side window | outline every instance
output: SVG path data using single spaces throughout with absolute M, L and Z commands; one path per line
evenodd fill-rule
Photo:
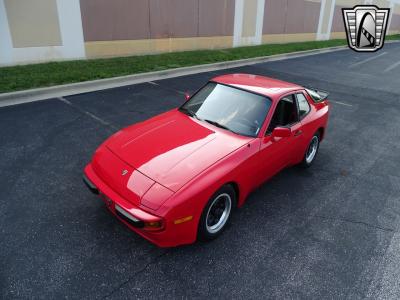
M 272 133 L 273 129 L 277 127 L 289 126 L 294 123 L 298 122 L 298 116 L 296 103 L 293 95 L 289 95 L 282 98 L 277 105 L 275 111 L 268 128 L 267 133 L 268 134 Z
M 309 113 L 310 109 L 310 106 L 306 98 L 305 97 L 302 93 L 297 93 L 296 96 L 298 104 L 299 110 L 299 117 L 302 118 Z

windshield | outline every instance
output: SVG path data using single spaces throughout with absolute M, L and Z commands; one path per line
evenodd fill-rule
M 200 90 L 187 102 L 180 108 L 180 111 L 221 128 L 231 131 L 238 134 L 255 137 L 258 133 L 263 123 L 271 105 L 271 100 L 267 97 L 224 85 L 210 82 Z

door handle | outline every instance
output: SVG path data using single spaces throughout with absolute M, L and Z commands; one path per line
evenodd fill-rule
M 296 131 L 295 131 L 294 135 L 295 137 L 299 136 L 303 133 L 302 130 L 298 130 Z

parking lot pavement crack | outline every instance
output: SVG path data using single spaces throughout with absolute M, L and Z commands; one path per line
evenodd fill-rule
M 116 287 L 109 293 L 103 297 L 102 298 L 102 299 L 106 299 L 110 297 L 115 293 L 121 289 L 121 288 L 127 284 L 138 275 L 146 271 L 148 267 L 155 263 L 162 257 L 166 255 L 166 254 L 170 252 L 167 250 L 158 255 L 152 260 L 149 262 L 142 268 L 136 272 L 134 273 Z
M 397 232 L 395 229 L 383 227 L 375 225 L 365 222 L 361 221 L 357 221 L 344 218 L 332 217 L 325 216 L 319 215 L 313 215 L 310 217 L 314 217 L 329 220 L 337 221 L 354 224 L 361 225 L 379 230 L 385 231 L 388 232 L 392 232 L 396 233 Z
M 57 99 L 66 104 L 70 106 L 81 113 L 91 118 L 105 126 L 111 128 L 113 131 L 118 130 L 119 130 L 119 128 L 95 115 L 94 114 L 79 107 L 63 97 L 58 97 Z

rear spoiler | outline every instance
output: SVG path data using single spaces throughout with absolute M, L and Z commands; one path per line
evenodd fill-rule
M 306 90 L 311 97 L 316 103 L 321 102 L 325 100 L 326 100 L 329 95 L 329 93 L 325 91 L 316 89 L 314 88 L 309 87 L 305 87 Z

